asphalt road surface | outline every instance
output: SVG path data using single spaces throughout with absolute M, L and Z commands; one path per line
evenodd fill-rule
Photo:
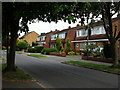
M 42 87 L 47 88 L 118 88 L 118 75 L 108 73 L 100 71 L 98 71 L 86 68 L 69 65 L 64 64 L 60 63 L 67 60 L 79 60 L 78 58 L 62 57 L 53 56 L 49 56 L 45 58 L 37 58 L 25 55 L 26 54 L 16 54 L 16 62 L 17 66 L 18 66 L 24 70 L 28 73 L 32 75 L 35 79 L 37 79 L 40 84 Z

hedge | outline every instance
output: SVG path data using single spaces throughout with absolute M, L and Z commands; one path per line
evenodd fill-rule
M 55 48 L 44 48 L 41 52 L 42 54 L 46 54 L 49 55 L 51 51 L 52 52 L 57 52 L 59 51 Z
M 28 52 L 33 53 L 41 53 L 41 52 L 43 48 L 42 46 L 33 46 L 35 47 L 30 47 L 28 48 Z

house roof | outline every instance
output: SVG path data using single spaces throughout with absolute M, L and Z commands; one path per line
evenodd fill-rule
M 35 33 L 39 35 L 39 34 L 34 31 L 30 31 L 32 32 L 29 32 L 21 37 L 19 38 L 22 39 L 28 35 L 34 32 Z

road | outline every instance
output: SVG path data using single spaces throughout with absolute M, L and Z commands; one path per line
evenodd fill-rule
M 118 86 L 118 75 L 108 73 L 100 71 L 98 71 L 86 68 L 78 67 L 70 65 L 62 64 L 61 62 L 68 60 L 73 60 L 77 59 L 80 60 L 78 58 L 62 57 L 53 56 L 49 56 L 45 58 L 37 58 L 28 56 L 24 54 L 16 54 L 16 62 L 17 66 L 21 67 L 24 70 L 30 74 L 36 79 L 37 79 L 42 86 L 46 88 L 117 88 Z

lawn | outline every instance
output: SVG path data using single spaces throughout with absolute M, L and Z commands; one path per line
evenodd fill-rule
M 33 80 L 31 76 L 23 71 L 23 70 L 17 67 L 16 66 L 16 70 L 14 71 L 3 72 L 2 75 L 2 79 L 5 80 L 11 80 L 24 81 L 29 81 Z M 2 70 L 4 70 L 6 66 L 6 64 L 1 64 L 0 65 L 2 65 Z
M 40 58 L 47 57 L 47 56 L 34 54 L 30 54 L 27 56 L 30 56 Z
M 97 64 L 91 63 L 82 62 L 78 61 L 66 61 L 61 63 L 70 64 L 77 66 L 89 68 L 97 70 L 104 71 L 117 74 L 120 74 L 120 66 L 119 68 L 115 68 L 110 66 Z

